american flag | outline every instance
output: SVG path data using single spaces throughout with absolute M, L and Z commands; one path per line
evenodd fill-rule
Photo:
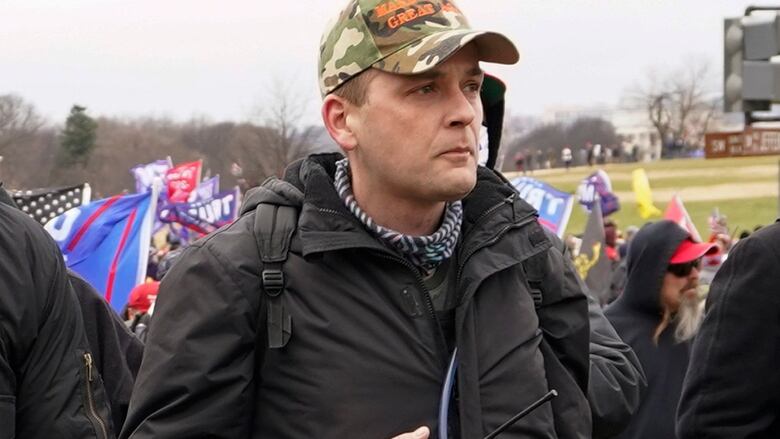
M 19 190 L 10 192 L 14 201 L 21 210 L 40 223 L 45 225 L 49 221 L 59 215 L 72 208 L 79 207 L 91 201 L 91 189 L 89 184 L 85 183 L 80 185 L 58 188 L 49 188 L 29 190 Z

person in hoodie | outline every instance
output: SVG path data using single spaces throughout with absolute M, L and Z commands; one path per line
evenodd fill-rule
M 616 438 L 633 439 L 675 439 L 675 414 L 689 360 L 690 340 L 695 334 L 701 319 L 700 299 L 698 295 L 698 276 L 701 258 L 718 250 L 713 244 L 694 242 L 688 232 L 672 221 L 664 220 L 643 227 L 634 238 L 627 254 L 627 282 L 623 294 L 605 310 L 605 314 L 620 336 L 636 352 L 647 379 L 647 388 L 642 397 L 639 408 L 626 429 Z
M 452 0 L 410 1 L 351 0 L 326 30 L 321 43 L 319 74 L 324 126 L 345 154 L 316 154 L 287 168 L 283 180 L 272 179 L 246 196 L 240 219 L 188 247 L 162 281 L 128 415 L 121 438 L 221 437 L 226 438 L 388 438 L 417 431 L 416 437 L 482 438 L 547 394 L 560 396 L 539 406 L 502 433 L 501 438 L 589 438 L 592 431 L 587 397 L 589 342 L 587 296 L 575 289 L 554 288 L 534 296 L 523 263 L 533 261 L 560 284 L 564 259 L 537 221 L 537 214 L 499 173 L 477 165 L 477 145 L 483 117 L 480 61 L 513 64 L 520 58 L 514 45 L 501 34 L 473 30 Z M 275 249 L 288 250 L 278 259 Z

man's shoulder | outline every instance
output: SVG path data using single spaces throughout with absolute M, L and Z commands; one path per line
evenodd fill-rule
M 254 224 L 255 212 L 252 211 L 241 216 L 233 222 L 202 238 L 189 246 L 188 252 L 193 253 L 208 252 L 221 259 L 223 259 L 227 262 L 235 262 L 249 259 L 254 260 L 259 260 L 259 256 L 254 231 Z
M 13 207 L 0 203 L 0 252 L 4 255 L 15 255 L 20 258 L 24 258 L 33 256 L 40 258 L 48 263 L 50 258 L 55 259 L 59 252 L 53 240 L 40 224 L 24 213 Z

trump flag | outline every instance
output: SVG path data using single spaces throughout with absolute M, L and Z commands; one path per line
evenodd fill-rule
M 522 198 L 538 211 L 540 224 L 547 228 L 558 236 L 562 237 L 567 226 L 571 213 L 574 197 L 570 194 L 558 190 L 542 182 L 529 177 L 518 177 L 511 181 L 512 185 L 516 188 Z
M 69 210 L 48 222 L 45 227 L 60 247 L 68 268 L 78 273 L 96 289 L 101 292 L 115 310 L 120 311 L 127 302 L 130 291 L 145 280 L 152 225 L 156 212 L 157 197 L 159 189 L 155 187 L 151 192 L 129 195 L 118 195 L 97 201 Z

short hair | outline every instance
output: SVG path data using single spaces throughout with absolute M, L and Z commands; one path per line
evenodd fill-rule
M 369 68 L 355 75 L 332 92 L 334 95 L 338 96 L 359 107 L 366 103 L 368 99 L 368 84 L 375 74 L 374 68 Z

